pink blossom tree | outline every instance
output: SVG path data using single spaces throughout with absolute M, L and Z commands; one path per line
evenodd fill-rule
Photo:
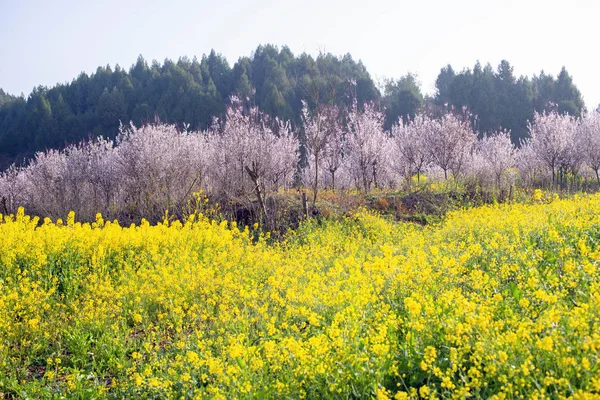
M 226 184 L 222 180 L 231 178 L 237 185 L 228 195 L 246 195 L 246 180 L 249 180 L 250 191 L 255 194 L 261 212 L 269 224 L 269 217 L 265 201 L 268 191 L 290 184 L 297 167 L 299 142 L 290 124 L 276 119 L 272 120 L 255 107 L 250 107 L 245 113 L 237 97 L 232 99 L 232 105 L 228 108 L 224 123 L 220 124 L 216 120 L 211 131 L 211 140 L 214 144 L 213 152 L 214 168 L 216 168 L 217 181 Z
M 324 166 L 330 177 L 330 184 L 332 189 L 336 190 L 336 174 L 343 164 L 344 159 L 343 156 L 346 145 L 345 144 L 345 140 L 346 138 L 344 130 L 337 115 L 339 110 L 337 108 L 330 110 L 333 115 L 331 119 L 332 123 L 329 127 L 330 131 L 328 137 L 328 139 L 323 152 Z
M 440 168 L 444 173 L 444 179 L 448 179 L 448 172 L 451 171 L 455 179 L 460 175 L 477 139 L 477 135 L 472 129 L 468 119 L 459 117 L 451 113 L 447 113 L 438 121 L 429 125 L 426 131 L 427 148 L 429 149 L 432 164 Z
M 395 147 L 398 153 L 398 158 L 397 165 L 401 165 L 403 172 L 408 183 L 414 174 L 417 174 L 417 181 L 420 182 L 420 176 L 424 169 L 431 159 L 431 153 L 428 148 L 426 139 L 430 134 L 429 132 L 435 129 L 437 122 L 423 114 L 417 114 L 413 120 L 406 124 L 400 119 L 398 123 L 392 126 L 392 136 L 394 140 Z
M 47 150 L 49 151 L 37 153 L 31 163 L 23 171 L 25 178 L 24 192 L 26 205 L 28 204 L 32 212 L 42 215 L 56 217 L 65 215 L 70 208 L 66 195 L 67 191 L 65 178 L 67 165 L 66 154 L 67 153 L 55 150 Z
M 330 104 L 317 104 L 314 110 L 309 110 L 308 104 L 303 101 L 302 118 L 303 125 L 306 143 L 306 147 L 310 172 L 313 174 L 311 178 L 312 182 L 313 196 L 312 207 L 315 207 L 316 202 L 321 164 L 326 163 L 326 169 L 331 174 L 332 184 L 335 188 L 335 174 L 339 167 L 341 162 L 342 140 L 342 130 L 339 121 L 339 112 L 337 106 Z
M 15 165 L 11 165 L 8 169 L 0 173 L 0 212 L 5 214 L 14 213 L 18 207 L 27 205 L 26 192 L 26 176 L 23 168 L 16 167 Z
M 551 171 L 553 185 L 557 184 L 557 172 L 562 173 L 569 168 L 575 167 L 580 158 L 579 153 L 575 146 L 575 139 L 577 128 L 577 121 L 572 117 L 568 115 L 562 115 L 555 111 L 550 112 L 536 113 L 535 112 L 533 122 L 530 122 L 528 127 L 530 135 L 528 141 L 532 151 L 538 159 L 542 163 Z
M 119 178 L 124 202 L 135 205 L 135 214 L 144 215 L 160 215 L 167 210 L 176 210 L 181 208 L 189 195 L 203 187 L 205 171 L 205 155 L 202 149 L 203 135 L 179 130 L 175 125 L 155 124 L 138 128 L 132 125 L 127 128 L 122 127 L 117 143 L 114 171 Z M 113 168 L 112 164 L 105 168 Z
M 598 183 L 600 186 L 600 177 L 599 173 L 600 169 L 600 110 L 585 115 L 581 120 L 578 128 L 577 137 L 577 148 L 580 149 L 585 163 L 594 171 Z
M 356 176 L 365 192 L 369 192 L 371 185 L 379 186 L 378 177 L 385 168 L 385 152 L 389 147 L 390 143 L 383 129 L 384 115 L 377 110 L 374 104 L 370 103 L 365 104 L 363 111 L 359 110 L 355 100 L 353 107 L 348 115 L 348 149 L 351 167 L 355 172 Z
M 515 166 L 516 158 L 516 154 L 515 149 L 511 141 L 509 131 L 503 130 L 484 136 L 477 144 L 476 150 L 478 155 L 480 155 L 483 162 L 485 170 L 490 171 L 494 178 L 497 188 L 500 188 L 502 184 L 502 177 L 507 171 Z

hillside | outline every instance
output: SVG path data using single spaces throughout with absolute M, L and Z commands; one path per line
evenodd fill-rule
M 181 125 L 188 124 L 193 130 L 206 128 L 215 117 L 222 117 L 232 95 L 249 99 L 265 113 L 300 124 L 303 99 L 314 107 L 315 103 L 348 103 L 354 95 L 359 103 L 374 102 L 385 111 L 385 128 L 389 129 L 400 117 L 408 119 L 424 108 L 432 112 L 448 106 L 458 109 L 466 106 L 478 118 L 473 120 L 474 127 L 479 133 L 491 132 L 501 127 L 511 130 L 513 143 L 518 144 L 527 134 L 527 121 L 532 119 L 535 111 L 557 108 L 572 115 L 579 115 L 584 107 L 581 95 L 564 67 L 556 78 L 543 72 L 532 78 L 514 75 L 512 66 L 504 59 L 495 71 L 489 63 L 483 67 L 479 62 L 471 69 L 455 72 L 450 65 L 442 68 L 436 82 L 435 97 L 424 97 L 417 76 L 412 74 L 382 82 L 379 88 L 364 65 L 349 54 L 338 56 L 323 53 L 315 58 L 305 53 L 295 55 L 289 48 L 261 45 L 248 57 L 241 57 L 231 66 L 225 58 L 214 51 L 199 58 L 147 62 L 142 56 L 127 70 L 118 65 L 99 67 L 90 75 L 82 73 L 70 82 L 50 87 L 38 86 L 26 97 L 15 97 L 0 91 L 0 170 L 14 162 L 21 163 L 39 150 L 58 148 L 97 136 L 113 138 L 117 135 L 119 124 L 131 121 L 137 126 L 154 120 Z

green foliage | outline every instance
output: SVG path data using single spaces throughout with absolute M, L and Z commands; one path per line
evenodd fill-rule
M 389 130 L 394 123 L 400 118 L 406 123 L 412 120 L 423 104 L 423 96 L 421 92 L 420 85 L 415 75 L 410 73 L 397 80 L 388 80 L 385 84 L 383 103 L 386 109 L 385 129 Z
M 267 114 L 299 124 L 303 99 L 313 108 L 317 102 L 349 106 L 353 95 L 361 104 L 373 102 L 386 108 L 385 129 L 401 118 L 406 122 L 425 105 L 432 107 L 450 106 L 460 110 L 465 105 L 477 118 L 472 121 L 481 134 L 504 128 L 511 130 L 512 139 L 515 144 L 527 136 L 527 121 L 532 119 L 534 112 L 556 107 L 561 113 L 580 115 L 584 107 L 581 95 L 564 67 L 556 78 L 543 72 L 532 78 L 514 76 L 512 65 L 503 60 L 495 72 L 489 64 L 484 67 L 478 64 L 457 74 L 449 64 L 442 69 L 436 81 L 436 98 L 425 100 L 415 75 L 409 73 L 397 80 L 386 80 L 381 94 L 361 61 L 355 61 L 349 53 L 340 57 L 324 52 L 315 58 L 305 53 L 294 55 L 287 46 L 260 45 L 249 57 L 242 57 L 231 67 L 223 56 L 213 51 L 199 59 L 180 58 L 177 62 L 167 59 L 162 64 L 156 61 L 149 64 L 141 55 L 128 71 L 118 66 L 98 67 L 95 73 L 89 75 L 82 73 L 69 84 L 35 88 L 27 98 L 11 96 L 0 89 L 0 170 L 45 148 L 57 148 L 95 136 L 115 137 L 120 122 L 132 121 L 138 125 L 159 119 L 165 123 L 189 124 L 192 129 L 204 129 L 217 117 L 221 117 L 231 96 L 235 95 L 256 105 Z
M 482 135 L 502 128 L 510 130 L 513 143 L 519 144 L 521 140 L 527 137 L 527 121 L 532 119 L 534 111 L 542 111 L 557 108 L 559 112 L 579 116 L 584 109 L 584 104 L 580 93 L 564 66 L 556 79 L 542 71 L 539 75 L 532 78 L 515 76 L 512 67 L 508 61 L 503 59 L 495 72 L 489 63 L 483 68 L 478 61 L 472 70 L 466 69 L 457 74 L 450 65 L 442 68 L 436 81 L 436 95 L 432 103 L 438 106 L 450 106 L 460 109 L 465 106 L 478 118 L 474 122 L 475 127 Z
M 5 93 L 3 89 L 0 88 L 0 106 L 4 106 L 3 105 L 14 101 L 15 99 L 16 101 L 16 97 L 9 94 Z
M 256 104 L 263 112 L 300 124 L 301 99 L 306 99 L 306 89 L 312 82 L 321 86 L 324 94 L 332 83 L 339 94 L 334 100 L 340 103 L 347 102 L 346 92 L 350 79 L 357 82 L 357 96 L 360 103 L 379 100 L 380 95 L 373 81 L 362 63 L 354 61 L 350 55 L 339 57 L 329 54 L 320 54 L 316 59 L 306 54 L 295 56 L 286 46 L 280 49 L 271 45 L 258 47 L 251 57 L 241 57 L 232 68 L 224 57 L 213 50 L 199 60 L 183 57 L 176 62 L 166 59 L 162 64 L 154 60 L 150 66 L 141 55 L 128 72 L 119 66 L 99 67 L 91 76 L 83 73 L 68 84 L 60 84 L 52 88 L 38 87 L 26 98 L 11 96 L 0 90 L 0 170 L 45 148 L 57 148 L 95 136 L 113 137 L 117 134 L 119 123 L 131 121 L 138 125 L 158 119 L 166 123 L 189 124 L 191 129 L 205 129 L 215 118 L 223 115 L 230 96 L 235 95 Z

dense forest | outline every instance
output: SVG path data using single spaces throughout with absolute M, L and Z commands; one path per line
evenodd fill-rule
M 450 64 L 442 69 L 436 81 L 437 94 L 435 98 L 436 104 L 448 104 L 458 107 L 466 106 L 472 114 L 477 116 L 474 128 L 480 132 L 490 132 L 501 127 L 510 130 L 513 143 L 518 144 L 527 134 L 527 123 L 532 120 L 535 111 L 539 112 L 550 109 L 556 109 L 561 113 L 567 113 L 573 116 L 580 116 L 585 107 L 581 95 L 564 66 L 556 79 L 542 71 L 539 75 L 532 78 L 515 76 L 509 61 L 503 60 L 495 72 L 489 63 L 484 68 L 478 62 L 472 70 L 468 69 L 456 74 Z
M 475 129 L 482 134 L 502 128 L 511 130 L 511 138 L 516 145 L 527 136 L 527 122 L 533 118 L 534 112 L 552 108 L 561 112 L 579 116 L 584 109 L 582 97 L 565 68 L 556 78 L 543 72 L 531 78 L 515 75 L 509 62 L 503 60 L 496 70 L 489 64 L 483 67 L 478 63 L 472 68 L 457 72 L 449 65 L 442 68 L 436 82 L 436 94 L 432 97 L 424 96 L 417 77 L 411 74 L 377 84 L 362 63 L 353 59 L 351 55 L 338 56 L 322 53 L 315 58 L 307 54 L 294 55 L 289 48 L 262 44 L 248 57 L 241 57 L 232 67 L 223 56 L 213 51 L 199 59 L 180 58 L 176 63 L 167 59 L 162 64 L 154 60 L 150 65 L 141 55 L 128 71 L 119 66 L 99 67 L 92 75 L 82 73 L 70 83 L 59 84 L 51 88 L 37 86 L 28 97 L 9 95 L 0 89 L 0 170 L 15 162 L 19 163 L 37 151 L 52 148 L 62 148 L 71 143 L 97 136 L 115 138 L 121 121 L 138 125 L 157 120 L 168 123 L 187 124 L 193 129 L 206 129 L 215 117 L 223 116 L 232 95 L 249 100 L 267 114 L 301 125 L 303 99 L 312 108 L 317 103 L 335 103 L 345 106 L 355 96 L 359 103 L 372 102 L 385 112 L 385 128 L 389 129 L 398 118 L 408 121 L 419 111 L 466 107 L 475 117 L 472 121 Z

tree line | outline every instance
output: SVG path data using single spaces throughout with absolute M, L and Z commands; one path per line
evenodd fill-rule
M 377 84 L 362 63 L 348 54 L 339 57 L 325 52 L 315 57 L 306 54 L 294 55 L 289 48 L 266 45 L 257 48 L 250 57 L 241 57 L 231 66 L 224 57 L 214 51 L 198 59 L 181 58 L 176 62 L 169 60 L 149 63 L 141 57 L 127 70 L 118 66 L 99 67 L 92 75 L 81 74 L 71 82 L 50 87 L 36 87 L 28 97 L 9 95 L 0 89 L 0 170 L 15 162 L 21 164 L 38 151 L 53 148 L 59 149 L 80 141 L 98 137 L 115 139 L 121 122 L 132 121 L 137 127 L 156 120 L 180 126 L 189 125 L 192 130 L 208 129 L 214 117 L 224 117 L 231 96 L 251 100 L 263 113 L 301 126 L 304 100 L 313 109 L 319 104 L 334 104 L 339 107 L 349 107 L 348 82 L 353 81 L 358 104 L 372 103 L 384 111 L 384 128 L 389 131 L 400 116 L 406 122 L 423 110 L 433 110 L 451 106 L 460 109 L 467 106 L 474 116 L 471 123 L 478 132 L 485 133 L 508 128 L 515 144 L 527 136 L 527 123 L 535 113 L 545 111 L 550 103 L 558 105 L 559 112 L 579 116 L 584 108 L 580 94 L 564 67 L 556 78 L 543 72 L 532 78 L 515 76 L 509 62 L 503 61 L 495 71 L 489 64 L 483 67 L 478 63 L 471 69 L 455 72 L 450 65 L 442 69 L 436 82 L 437 93 L 432 97 L 424 96 L 417 77 L 411 74 Z
M 600 183 L 600 110 L 577 117 L 560 113 L 557 107 L 550 111 L 536 112 L 527 127 L 528 137 L 518 148 L 512 143 L 510 131 L 502 130 L 483 135 L 472 128 L 472 113 L 465 109 L 448 108 L 442 113 L 419 112 L 407 122 L 400 118 L 385 131 L 385 113 L 370 101 L 360 107 L 355 92 L 346 99 L 348 106 L 325 103 L 312 108 L 307 101 L 302 104 L 301 125 L 297 127 L 289 121 L 270 116 L 248 101 L 232 96 L 223 119 L 216 118 L 204 131 L 163 123 L 121 126 L 116 139 L 97 138 L 58 150 L 40 151 L 26 167 L 13 166 L 0 175 L 0 195 L 3 213 L 15 212 L 18 206 L 25 206 L 30 213 L 58 218 L 73 210 L 84 220 L 91 220 L 99 210 L 107 217 L 122 220 L 159 219 L 165 212 L 180 213 L 194 201 L 196 193 L 205 193 L 215 202 L 231 210 L 241 204 L 268 227 L 275 225 L 273 196 L 278 190 L 311 188 L 313 211 L 319 190 L 358 190 L 367 193 L 374 189 L 410 189 L 424 178 L 431 182 L 458 182 L 498 193 L 508 193 L 516 185 L 523 187 L 560 187 L 572 181 Z

